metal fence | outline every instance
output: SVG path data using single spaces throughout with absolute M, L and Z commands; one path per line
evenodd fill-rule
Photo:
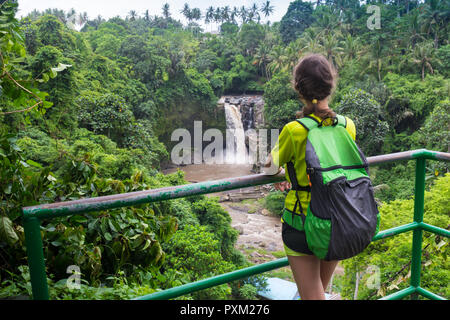
M 180 198 L 273 183 L 286 180 L 283 175 L 269 176 L 262 174 L 246 176 L 149 190 L 56 203 L 27 207 L 22 208 L 23 221 L 32 289 L 33 299 L 48 301 L 49 297 L 42 240 L 40 229 L 42 220 L 96 211 Z M 413 221 L 408 224 L 379 232 L 373 239 L 374 241 L 394 236 L 411 230 L 413 235 L 410 286 L 383 298 L 384 299 L 399 299 L 412 294 L 419 294 L 430 299 L 445 299 L 421 287 L 420 288 L 422 244 L 422 232 L 426 231 L 450 238 L 450 231 L 427 224 L 423 222 L 426 160 L 450 161 L 450 153 L 435 152 L 423 149 L 371 157 L 367 159 L 370 165 L 376 165 L 395 161 L 416 160 L 414 207 Z M 140 300 L 169 299 L 258 274 L 289 265 L 286 257 L 277 260 L 242 269 L 184 285 L 136 298 Z

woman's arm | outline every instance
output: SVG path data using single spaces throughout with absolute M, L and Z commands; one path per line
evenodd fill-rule
M 280 167 L 276 168 L 272 160 L 272 156 L 271 153 L 268 157 L 264 166 L 266 168 L 272 168 L 268 170 L 269 172 L 264 171 L 264 174 L 269 175 L 275 175 L 280 173 L 284 174 L 284 169 Z M 276 183 L 274 185 L 275 189 L 282 191 L 282 192 L 291 188 L 291 184 L 287 181 L 282 181 L 284 182 Z M 276 173 L 272 172 L 276 171 Z

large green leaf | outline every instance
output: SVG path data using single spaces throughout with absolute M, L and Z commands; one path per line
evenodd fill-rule
M 2 240 L 6 242 L 11 245 L 14 245 L 19 239 L 13 227 L 12 221 L 7 217 L 5 216 L 1 216 L 0 219 L 0 240 Z

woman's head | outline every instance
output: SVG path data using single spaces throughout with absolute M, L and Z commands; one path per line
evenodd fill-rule
M 330 117 L 334 117 L 335 113 L 329 108 L 317 108 L 317 102 L 325 99 L 331 95 L 335 87 L 337 75 L 335 69 L 327 59 L 323 55 L 317 54 L 311 54 L 301 59 L 294 69 L 294 88 L 299 94 L 300 98 L 306 102 L 306 105 L 303 109 L 303 115 L 305 116 L 314 112 L 322 118 Z

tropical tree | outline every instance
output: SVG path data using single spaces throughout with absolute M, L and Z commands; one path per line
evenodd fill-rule
M 232 23 L 236 23 L 236 17 L 240 16 L 239 15 L 239 10 L 236 6 L 234 7 L 233 8 L 231 12 L 230 17 Z
M 86 23 L 89 19 L 88 18 L 87 12 L 83 12 L 82 14 L 80 11 L 79 15 L 78 20 L 79 25 L 81 26 Z
M 268 66 L 269 71 L 273 74 L 277 72 L 285 69 L 285 66 L 287 61 L 287 57 L 285 55 L 285 51 L 282 45 L 277 45 L 275 46 L 274 46 L 269 54 L 269 60 L 272 60 L 271 61 Z
M 253 3 L 249 11 L 250 21 L 253 21 L 253 19 L 256 19 L 259 24 L 261 18 L 262 17 L 260 17 L 258 5 L 255 3 Z
M 188 3 L 185 3 L 183 9 L 180 11 L 189 22 L 193 21 L 192 20 L 192 15 L 190 7 Z
M 418 44 L 412 50 L 408 56 L 411 62 L 420 67 L 421 73 L 421 78 L 423 82 L 425 75 L 425 71 L 428 70 L 433 75 L 434 71 L 432 64 L 435 59 L 435 49 L 433 45 L 433 42 L 429 41 L 430 42 L 426 42 Z
M 351 61 L 355 59 L 359 59 L 359 55 L 361 51 L 361 46 L 360 39 L 356 37 L 354 37 L 350 34 L 347 34 L 341 42 L 342 55 L 343 61 Z
M 263 76 L 265 76 L 266 80 L 270 80 L 270 72 L 268 68 L 268 66 L 271 60 L 270 57 L 270 46 L 264 41 L 260 43 L 260 44 L 256 50 L 253 63 L 254 65 L 258 65 L 260 69 Z
M 246 6 L 241 6 L 241 8 L 239 10 L 239 15 L 242 21 L 242 24 L 246 23 L 248 20 L 248 13 L 246 8 L 244 7 Z
M 162 8 L 163 11 L 163 15 L 165 19 L 168 19 L 169 18 L 171 14 L 170 13 L 170 8 L 169 3 L 165 3 Z
M 214 14 L 214 21 L 217 23 L 222 23 L 223 21 L 222 9 L 219 7 L 217 7 Z
M 339 19 L 339 13 L 337 8 L 326 6 L 321 6 L 314 11 L 315 22 L 311 25 L 322 33 L 327 34 L 337 29 L 341 23 Z
M 270 1 L 267 0 L 262 6 L 260 10 L 266 16 L 264 17 L 268 17 L 272 14 L 274 10 L 274 6 L 272 6 Z
M 130 21 L 135 21 L 138 16 L 137 12 L 134 10 L 130 10 L 128 14 Z
M 286 44 L 297 39 L 314 21 L 313 12 L 313 8 L 312 4 L 308 2 L 304 2 L 300 0 L 295 1 L 291 2 L 286 13 L 281 20 L 280 25 L 280 32 L 282 40 Z
M 367 68 L 363 71 L 364 73 L 367 69 L 371 69 L 375 68 L 376 70 L 377 77 L 378 81 L 381 81 L 381 71 L 383 67 L 384 64 L 386 64 L 386 58 L 385 54 L 386 50 L 382 43 L 382 40 L 378 39 L 369 47 L 367 56 L 366 54 L 367 64 Z
M 230 19 L 230 17 L 231 11 L 229 6 L 224 6 L 226 7 L 223 7 L 221 11 L 221 14 L 222 18 L 221 16 L 222 21 L 224 21 L 228 22 Z
M 417 42 L 423 40 L 424 38 L 420 30 L 420 14 L 418 10 L 415 10 L 415 11 L 407 16 L 407 20 L 406 27 L 407 25 L 407 30 L 403 33 L 408 47 L 409 44 L 414 49 Z
M 447 27 L 450 20 L 450 16 L 448 13 L 450 9 L 450 5 L 448 0 L 427 0 L 423 6 L 421 17 L 423 27 L 423 31 L 428 35 L 433 34 L 434 36 L 434 47 L 438 48 L 439 44 L 440 36 L 441 31 Z
M 321 49 L 325 56 L 332 65 L 336 68 L 341 65 L 340 54 L 342 48 L 340 47 L 340 43 L 337 32 L 333 33 L 330 33 L 326 34 L 320 38 L 321 40 Z
M 213 6 L 211 6 L 207 8 L 205 15 L 205 22 L 206 24 L 210 24 L 214 19 L 214 12 L 215 10 Z
M 144 12 L 144 16 L 143 19 L 148 22 L 149 20 L 150 22 L 150 14 L 148 9 Z
M 191 11 L 191 19 L 197 21 L 199 21 L 200 20 L 202 15 L 201 14 L 201 10 L 198 8 L 193 8 Z
M 315 52 L 319 51 L 321 47 L 320 43 L 320 39 L 318 36 L 318 30 L 315 29 L 311 27 L 311 28 L 306 29 L 302 36 L 297 39 L 298 47 L 304 50 L 311 52 Z

